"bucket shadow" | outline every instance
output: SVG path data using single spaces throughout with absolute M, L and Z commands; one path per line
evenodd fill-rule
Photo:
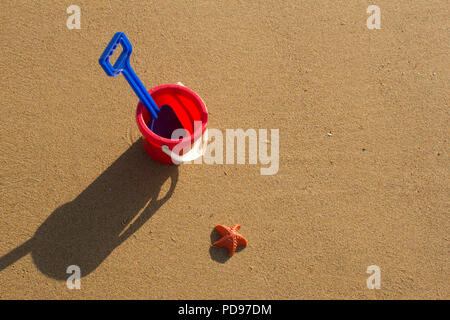
M 221 236 L 218 231 L 214 228 L 210 235 L 211 245 L 209 251 L 211 259 L 217 262 L 221 263 L 225 263 L 231 258 L 228 254 L 228 250 L 226 248 L 213 246 L 212 244 L 217 241 L 221 238 Z M 245 249 L 245 246 L 238 246 L 236 250 L 235 254 Z
M 54 279 L 65 280 L 69 276 L 66 272 L 68 266 L 75 265 L 80 267 L 82 276 L 86 276 L 96 269 L 109 255 L 117 247 L 141 227 L 173 194 L 178 178 L 178 166 L 160 164 L 149 159 L 142 147 L 141 139 L 136 142 L 78 196 L 74 200 L 59 207 L 43 222 L 32 238 L 0 258 L 0 272 L 27 254 L 31 253 L 33 261 L 39 270 L 44 274 Z M 162 186 L 170 178 L 170 189 L 163 195 L 159 195 Z

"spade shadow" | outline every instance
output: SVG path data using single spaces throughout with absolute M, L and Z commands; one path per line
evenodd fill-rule
M 142 148 L 141 139 L 136 142 L 79 195 L 74 200 L 59 207 L 42 223 L 32 238 L 0 258 L 0 271 L 14 263 L 26 254 L 31 253 L 33 262 L 42 273 L 54 279 L 65 280 L 69 276 L 66 272 L 68 266 L 73 265 L 80 267 L 81 275 L 86 276 L 96 269 L 109 255 L 117 247 L 141 227 L 173 194 L 178 178 L 178 166 L 160 164 L 149 159 Z M 159 197 L 160 189 L 167 180 L 171 180 L 169 189 L 164 195 Z
M 221 263 L 225 263 L 231 258 L 228 254 L 228 250 L 226 248 L 213 246 L 212 244 L 217 241 L 221 238 L 221 236 L 218 231 L 214 228 L 210 235 L 211 245 L 209 252 L 211 259 L 217 262 Z M 235 254 L 245 249 L 245 246 L 238 246 L 236 250 Z

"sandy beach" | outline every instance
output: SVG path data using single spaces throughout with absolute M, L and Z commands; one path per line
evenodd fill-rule
M 449 1 L 375 1 L 260 1 L 152 0 L 0 1 L 0 6 L 1 35 L 0 188 L 0 299 L 448 299 L 450 295 L 449 254 L 450 170 L 449 147 Z M 135 117 L 138 99 L 122 77 L 108 77 L 97 61 L 116 31 L 124 31 L 134 46 L 131 64 L 146 87 L 180 82 L 197 93 L 206 104 L 209 114 L 208 127 L 225 133 L 227 129 L 279 129 L 279 167 L 275 174 L 261 175 L 262 164 L 202 164 L 162 165 L 150 159 L 144 150 Z M 239 224 L 248 244 L 229 258 L 225 249 L 210 246 L 219 237 L 213 228 L 217 225 Z M 367 7 L 374 4 L 381 8 L 381 30 L 367 28 Z M 81 268 L 81 289 L 69 290 L 66 283 L 70 264 Z M 77 5 L 81 10 L 81 29 L 67 28 L 68 6 Z M 367 288 L 368 267 L 375 264 L 381 271 L 381 289 Z

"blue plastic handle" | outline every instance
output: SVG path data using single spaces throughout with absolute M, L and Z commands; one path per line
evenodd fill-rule
M 132 46 L 125 34 L 122 32 L 117 32 L 112 39 L 99 59 L 100 64 L 108 76 L 116 76 L 122 73 L 129 84 L 140 100 L 143 104 L 149 114 L 151 114 L 154 119 L 158 118 L 159 109 L 155 102 L 133 70 L 130 64 L 130 56 L 132 52 Z M 120 43 L 123 47 L 123 51 L 113 66 L 109 60 L 112 55 Z

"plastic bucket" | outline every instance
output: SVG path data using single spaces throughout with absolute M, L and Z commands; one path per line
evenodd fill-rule
M 158 135 L 149 128 L 152 119 L 140 101 L 137 107 L 136 118 L 138 127 L 143 136 L 143 145 L 146 152 L 152 159 L 158 162 L 168 164 L 179 164 L 186 161 L 191 161 L 202 156 L 207 139 L 207 131 L 208 113 L 204 102 L 195 92 L 184 86 L 175 84 L 169 84 L 167 85 L 161 85 L 150 89 L 149 93 L 155 101 L 158 106 L 169 105 L 178 117 L 184 119 L 183 123 L 183 127 L 189 134 L 180 139 L 172 139 Z M 201 124 L 194 129 L 195 123 Z M 183 149 L 189 150 L 183 154 Z M 177 152 L 172 152 L 175 147 Z M 161 120 L 158 117 L 155 122 Z

